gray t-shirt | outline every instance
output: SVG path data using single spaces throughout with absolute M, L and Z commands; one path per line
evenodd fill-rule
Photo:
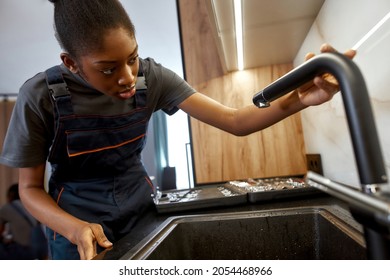
M 32 167 L 46 162 L 54 136 L 54 111 L 44 74 L 42 71 L 24 83 L 19 92 L 9 125 L 0 159 L 0 163 L 13 167 Z M 177 106 L 196 91 L 185 81 L 172 71 L 157 63 L 152 58 L 140 59 L 148 89 L 146 105 L 150 111 L 150 115 L 154 112 L 161 109 L 170 114 L 174 113 Z M 61 65 L 63 76 L 71 93 L 72 104 L 75 114 L 117 115 L 131 111 L 133 107 L 134 97 L 127 100 L 120 100 L 103 94 L 93 89 L 80 77 L 69 71 L 65 66 Z

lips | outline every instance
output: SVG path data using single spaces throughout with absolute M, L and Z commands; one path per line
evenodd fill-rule
M 135 95 L 136 89 L 135 90 L 135 85 L 134 85 L 129 89 L 127 89 L 123 91 L 119 92 L 118 96 L 123 99 L 127 99 L 130 98 Z

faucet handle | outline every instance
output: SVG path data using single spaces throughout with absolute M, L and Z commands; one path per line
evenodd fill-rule
M 380 195 L 382 193 L 377 193 L 378 195 L 371 195 L 367 193 L 362 192 L 349 186 L 338 183 L 331 180 L 312 171 L 308 171 L 306 175 L 306 179 L 307 183 L 316 188 L 332 195 L 350 204 L 359 209 L 362 209 L 370 213 L 374 213 L 373 217 L 378 217 L 378 222 L 386 224 L 390 229 L 390 199 L 385 195 Z

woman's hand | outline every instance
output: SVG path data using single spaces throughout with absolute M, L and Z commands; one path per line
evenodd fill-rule
M 108 248 L 113 245 L 107 238 L 104 233 L 101 225 L 92 223 L 87 223 L 79 229 L 76 234 L 76 240 L 75 242 L 77 246 L 80 255 L 80 259 L 85 260 L 89 260 L 97 255 L 97 244 L 104 248 Z
M 339 91 L 339 86 L 337 80 L 330 74 L 323 74 L 325 75 L 315 77 L 311 82 L 305 84 L 298 89 L 298 94 L 301 101 L 303 105 L 309 106 L 313 106 L 318 105 L 331 100 L 334 95 Z M 321 53 L 332 52 L 337 52 L 333 47 L 328 44 L 323 44 L 320 49 Z M 344 52 L 344 55 L 351 59 L 356 55 L 356 51 L 351 49 Z M 306 61 L 314 57 L 316 55 L 313 53 L 308 53 L 305 58 L 305 62 Z

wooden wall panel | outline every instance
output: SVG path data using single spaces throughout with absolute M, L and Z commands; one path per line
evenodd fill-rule
M 18 182 L 18 174 L 17 169 L 8 167 L 0 164 L 0 206 L 6 202 L 6 193 L 9 186 L 14 183 Z M 0 101 L 0 153 L 1 153 L 5 136 L 9 121 L 15 102 L 7 100 L 9 101 Z
M 194 164 L 196 178 L 195 182 L 199 184 L 239 179 L 306 174 L 306 165 L 304 144 L 300 116 L 296 114 L 271 127 L 259 132 L 243 137 L 237 137 L 191 118 L 191 126 Z M 198 86 L 199 91 L 229 106 L 236 107 L 242 107 L 251 104 L 253 94 L 273 81 L 280 75 L 291 69 L 291 65 L 276 65 L 236 72 L 213 79 Z

